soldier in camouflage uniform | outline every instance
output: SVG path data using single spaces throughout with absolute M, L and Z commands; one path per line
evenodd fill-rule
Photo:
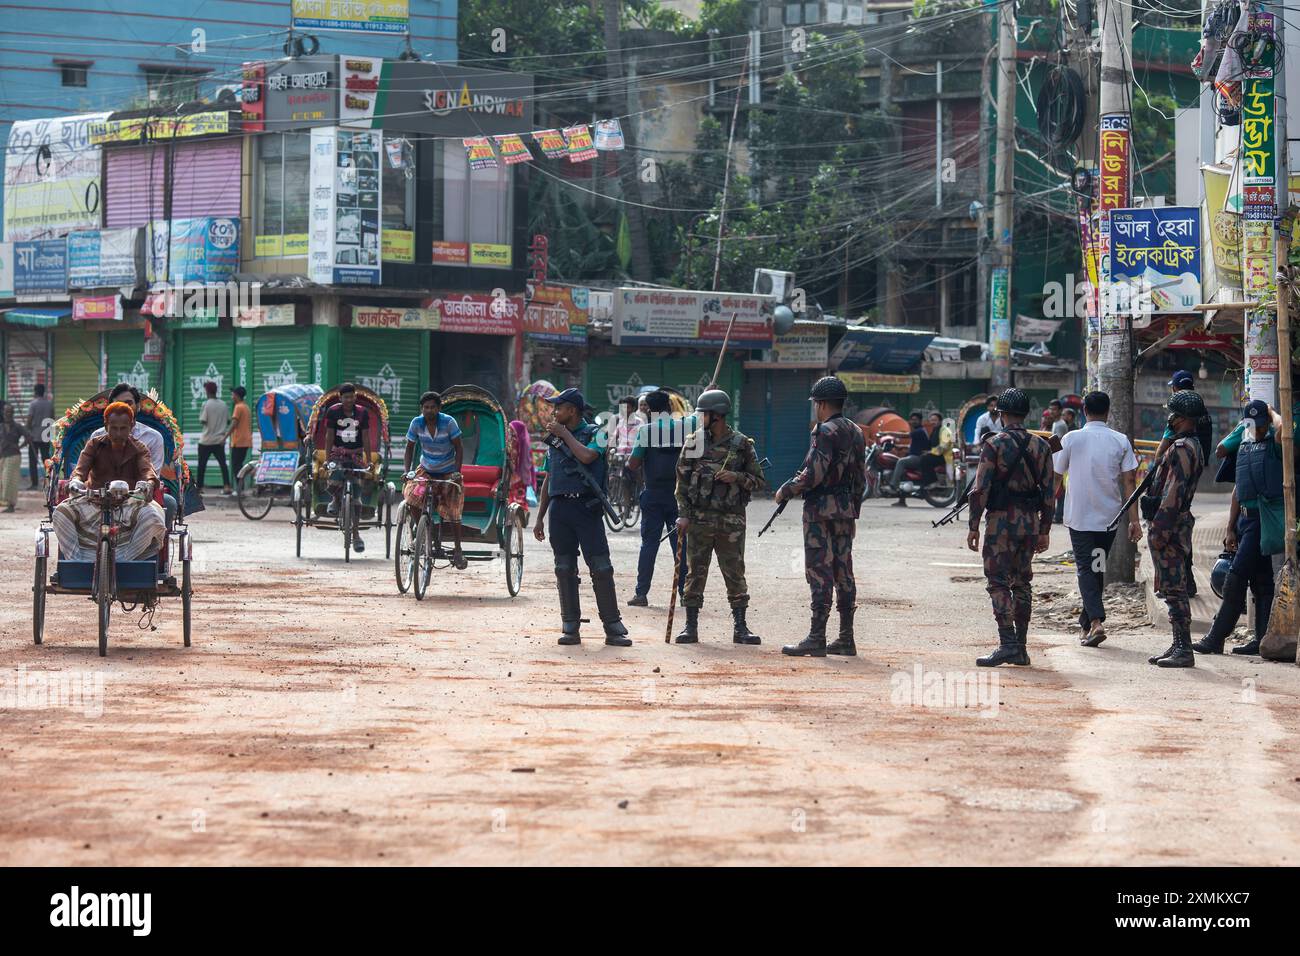
M 1190 510 L 1197 484 L 1204 466 L 1204 456 L 1196 434 L 1198 420 L 1206 414 L 1203 400 L 1195 391 L 1183 390 L 1174 393 L 1167 403 L 1169 426 L 1175 437 L 1160 465 L 1161 472 L 1156 479 L 1159 489 L 1160 505 L 1148 527 L 1148 541 L 1153 561 L 1156 589 L 1163 593 L 1173 634 L 1173 644 L 1162 654 L 1148 658 L 1149 663 L 1166 668 L 1195 666 L 1190 630 L 1191 618 L 1188 595 L 1187 555 L 1190 549 L 1193 522 Z
M 776 492 L 778 503 L 801 494 L 804 500 L 803 517 L 805 572 L 811 591 L 811 631 L 799 644 L 783 646 L 782 653 L 792 656 L 856 655 L 853 626 L 856 603 L 856 587 L 852 564 L 854 538 L 865 485 L 865 442 L 861 429 L 841 413 L 848 394 L 845 385 L 835 376 L 824 377 L 815 384 L 809 398 L 814 401 L 817 424 L 812 433 L 811 447 L 799 472 Z M 841 622 L 838 639 L 827 646 L 825 633 L 834 594 Z
M 688 437 L 678 462 L 675 495 L 679 509 L 678 530 L 685 533 L 686 579 L 682 603 L 687 615 L 685 629 L 675 638 L 678 644 L 698 642 L 698 618 L 712 554 L 716 553 L 732 611 L 734 624 L 733 641 L 740 644 L 760 644 L 762 640 L 748 629 L 745 612 L 749 602 L 744 565 L 746 509 L 752 493 L 764 486 L 764 474 L 754 451 L 752 439 L 727 426 L 726 417 L 732 407 L 727 393 L 713 388 L 702 393 L 695 404 L 701 427 Z
M 1003 431 L 989 437 L 983 446 L 975 481 L 970 492 L 968 546 L 972 551 L 980 550 L 979 520 L 987 509 L 987 523 L 982 553 L 984 570 L 999 634 L 1000 648 L 976 661 L 978 666 L 997 666 L 1005 662 L 1025 666 L 1031 664 L 1026 648 L 1027 633 L 1032 611 L 1032 556 L 1047 550 L 1054 511 L 1054 474 L 1050 443 L 1025 431 L 1023 421 L 1029 410 L 1029 398 L 1021 389 L 1007 388 L 998 397 L 997 408 L 1001 415 Z

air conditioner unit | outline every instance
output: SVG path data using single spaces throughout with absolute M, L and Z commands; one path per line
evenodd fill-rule
M 793 295 L 795 280 L 795 274 L 791 272 L 763 269 L 756 269 L 754 273 L 753 293 L 757 295 L 773 296 L 777 302 L 788 302 Z

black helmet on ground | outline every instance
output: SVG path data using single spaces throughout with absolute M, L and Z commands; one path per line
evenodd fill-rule
M 819 400 L 842 401 L 846 400 L 848 396 L 848 390 L 842 381 L 837 376 L 824 376 L 815 383 L 810 392 L 810 400 Z
M 1023 417 L 1029 414 L 1030 402 L 1028 395 L 1018 388 L 1011 387 L 1005 389 L 997 396 L 997 410 L 1009 414 Z

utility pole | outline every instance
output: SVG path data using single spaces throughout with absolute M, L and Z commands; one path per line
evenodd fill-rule
M 1108 249 L 1109 210 L 1131 206 L 1130 172 L 1131 160 L 1131 5 L 1120 0 L 1099 0 L 1100 55 L 1100 122 L 1099 157 L 1101 233 Z M 1110 427 L 1133 438 L 1134 365 L 1132 356 L 1131 315 L 1111 313 L 1116 305 L 1104 278 L 1100 306 L 1100 334 L 1098 368 L 1099 389 L 1110 396 Z M 1112 581 L 1133 582 L 1135 548 L 1128 539 L 1125 525 L 1121 524 L 1110 552 L 1107 573 Z
M 989 342 L 992 355 L 992 388 L 997 391 L 1010 385 L 1012 231 L 1014 219 L 1015 107 L 1017 90 L 1016 69 L 1017 46 L 1015 0 L 1003 0 L 998 6 L 997 114 L 994 209 L 993 268 L 990 279 Z
M 637 163 L 622 152 L 613 153 L 616 158 L 618 173 L 627 202 L 625 209 L 631 243 L 630 273 L 635 280 L 648 281 L 652 278 L 652 267 L 644 218 L 640 174 Z M 610 94 L 616 104 L 623 103 L 628 114 L 636 114 L 637 108 L 631 85 L 624 83 L 625 75 L 621 44 L 620 0 L 603 0 L 603 29 L 606 48 L 606 72 L 609 80 Z M 634 125 L 636 116 L 628 115 L 624 132 L 628 147 L 632 146 L 636 138 Z

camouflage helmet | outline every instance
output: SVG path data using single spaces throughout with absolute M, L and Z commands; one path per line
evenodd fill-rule
M 1171 395 L 1165 406 L 1171 414 L 1196 421 L 1206 414 L 1206 410 L 1203 400 L 1199 394 L 1192 390 L 1185 389 L 1176 392 Z
M 824 376 L 815 383 L 810 392 L 810 400 L 845 401 L 848 396 L 848 390 L 842 381 L 837 376 Z
M 1030 401 L 1028 395 L 1020 389 L 1010 387 L 1005 389 L 998 395 L 996 407 L 998 411 L 1018 416 L 1027 416 L 1030 409 Z
M 718 389 L 710 389 L 701 393 L 696 402 L 695 412 L 709 412 L 725 416 L 730 412 L 732 405 L 730 398 L 725 391 Z

